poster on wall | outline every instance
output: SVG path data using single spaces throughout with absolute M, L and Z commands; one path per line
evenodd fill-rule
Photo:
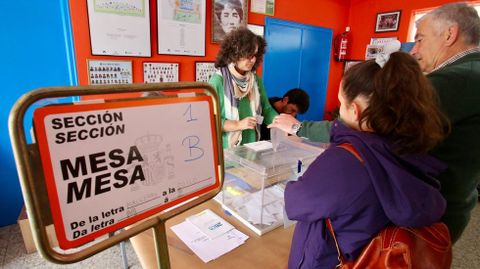
M 132 61 L 118 61 L 114 60 L 110 61 L 102 60 L 88 60 L 88 71 L 89 85 L 96 85 L 119 84 L 129 84 L 133 83 L 132 74 Z
M 91 46 L 92 55 L 132 56 L 147 57 L 151 57 L 150 27 L 149 4 L 149 0 L 87 0 L 88 10 L 88 16 Z
M 378 56 L 377 55 L 383 52 L 384 46 L 382 45 L 367 45 L 365 55 L 365 60 L 369 60 L 374 59 Z
M 387 43 L 397 40 L 397 37 L 383 37 L 385 38 L 372 37 L 370 41 L 370 44 L 373 45 L 382 45 L 382 46 L 386 44 Z
M 157 17 L 158 39 L 158 54 L 178 55 L 199 56 L 205 56 L 205 32 L 206 0 L 157 0 Z
M 133 100 L 92 104 L 48 106 L 37 109 L 34 113 L 35 129 L 45 176 L 45 181 L 57 238 L 62 249 L 67 249 L 82 245 L 110 232 L 120 229 L 182 202 L 219 187 L 218 163 L 212 99 L 206 96 Z
M 264 26 L 262 25 L 248 24 L 247 26 L 247 30 L 248 29 L 257 35 L 262 36 L 260 37 L 264 37 Z
M 167 63 L 147 62 L 143 63 L 144 75 L 144 82 L 147 83 L 171 82 L 179 82 L 179 63 Z
M 383 51 L 384 47 L 384 45 L 395 40 L 397 40 L 397 37 L 393 37 L 377 38 L 372 37 L 369 45 L 367 45 L 365 56 L 365 60 L 375 59 L 377 55 Z

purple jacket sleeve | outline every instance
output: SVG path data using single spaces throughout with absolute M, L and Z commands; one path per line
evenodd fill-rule
M 312 163 L 304 174 L 299 180 L 288 183 L 285 192 L 285 208 L 289 219 L 310 222 L 329 217 L 333 217 L 346 211 L 358 197 L 360 197 L 370 186 L 369 179 L 364 167 L 352 154 L 341 148 L 329 148 Z

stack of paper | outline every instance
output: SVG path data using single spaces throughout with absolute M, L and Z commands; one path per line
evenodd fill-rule
M 243 244 L 249 237 L 237 230 L 230 224 L 210 210 L 208 209 L 197 214 L 187 218 L 186 221 L 171 227 L 171 228 L 182 241 L 198 256 L 205 262 L 213 260 Z
M 195 215 L 186 218 L 186 221 L 191 223 L 205 235 L 209 237 L 209 239 L 214 239 L 235 228 L 232 225 L 221 218 L 209 209 L 207 209 Z

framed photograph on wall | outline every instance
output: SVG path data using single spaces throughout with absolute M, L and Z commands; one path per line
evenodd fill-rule
M 391 32 L 398 31 L 400 21 L 401 11 L 399 10 L 397 11 L 385 12 L 377 14 L 375 29 L 375 32 Z
M 119 84 L 129 84 L 133 83 L 132 72 L 132 61 L 106 60 L 87 60 L 88 71 L 89 85 L 96 85 Z
M 216 69 L 214 65 L 216 63 L 212 62 L 195 62 L 195 81 L 202 82 L 208 82 L 210 78 L 216 71 Z
M 240 27 L 241 26 L 246 27 L 248 20 L 248 0 L 212 0 L 212 12 L 211 16 L 212 42 L 215 43 L 220 43 L 223 39 L 225 35 L 231 31 Z
M 157 10 L 158 50 L 158 54 L 197 56 L 205 56 L 206 30 L 206 0 L 157 0 Z
M 143 64 L 144 82 L 147 83 L 171 82 L 179 82 L 179 63 L 171 63 L 149 62 L 144 62 Z

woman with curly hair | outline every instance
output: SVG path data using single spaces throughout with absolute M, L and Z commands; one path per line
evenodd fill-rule
M 245 28 L 240 28 L 229 33 L 223 41 L 215 63 L 217 70 L 215 74 L 210 78 L 209 82 L 218 93 L 220 101 L 223 138 L 223 147 L 228 148 L 247 143 L 258 141 L 260 138 L 260 126 L 264 120 L 267 125 L 271 123 L 273 118 L 277 115 L 276 111 L 272 108 L 268 100 L 262 81 L 254 72 L 259 63 L 261 63 L 266 47 L 266 43 L 264 39 Z

